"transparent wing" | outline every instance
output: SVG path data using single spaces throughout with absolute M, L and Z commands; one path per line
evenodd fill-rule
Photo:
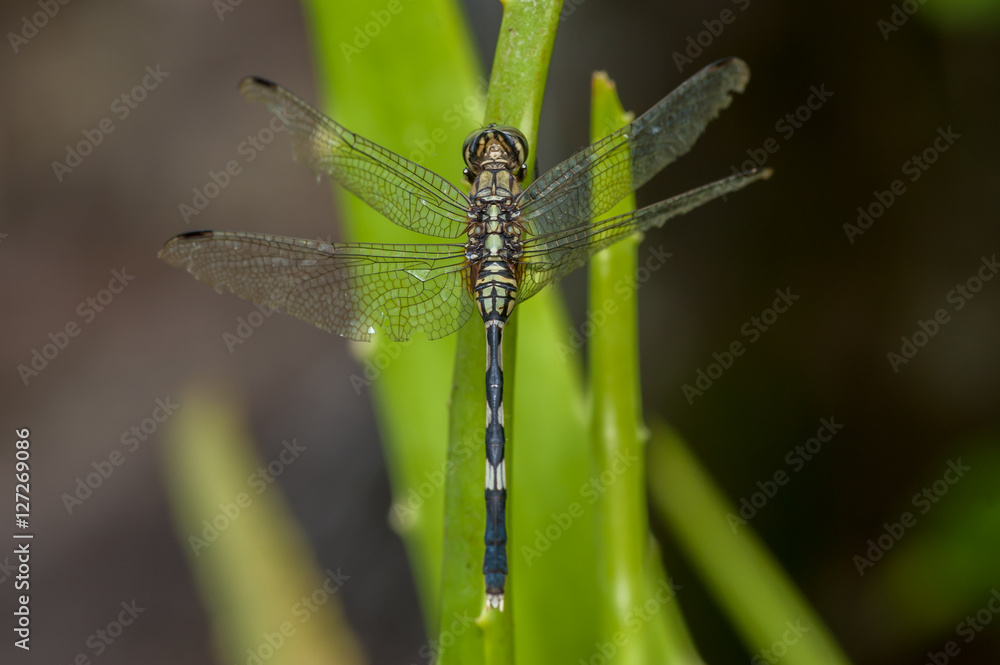
M 544 174 L 529 186 L 519 198 L 526 230 L 535 235 L 542 235 L 577 226 L 606 212 L 626 195 L 646 182 L 668 164 L 688 151 L 709 122 L 730 104 L 732 92 L 742 92 L 749 78 L 749 69 L 743 61 L 732 58 L 713 63 L 695 74 L 633 122 L 583 150 Z
M 253 233 L 197 231 L 174 237 L 163 246 L 158 256 L 174 266 L 185 268 L 197 278 L 220 291 L 227 290 L 262 307 L 283 310 L 320 328 L 356 340 L 369 340 L 376 327 L 393 339 L 402 340 L 421 330 L 432 340 L 454 332 L 464 324 L 475 308 L 467 286 L 466 260 L 463 246 L 439 244 L 417 245 L 337 244 Z
M 327 173 L 343 186 L 398 225 L 430 236 L 454 238 L 465 231 L 468 218 L 469 201 L 465 194 L 436 174 L 344 128 L 288 91 L 269 81 L 252 77 L 241 80 L 239 88 L 246 99 L 263 104 L 284 123 L 291 134 L 295 158 L 317 172 Z
M 585 264 L 591 255 L 631 234 L 662 226 L 666 220 L 685 213 L 709 201 L 740 189 L 754 181 L 771 177 L 771 169 L 734 175 L 705 185 L 633 212 L 527 240 L 523 246 L 521 279 L 516 297 L 519 302 L 531 297 L 546 285 Z

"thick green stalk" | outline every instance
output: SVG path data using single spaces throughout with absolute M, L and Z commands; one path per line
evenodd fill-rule
M 637 307 L 634 285 L 640 236 L 636 234 L 596 254 L 590 261 L 590 286 L 586 333 L 592 331 L 589 348 L 590 388 L 592 398 L 591 441 L 595 463 L 595 472 L 604 490 L 597 507 L 599 571 L 597 577 L 603 596 L 601 606 L 605 639 L 616 645 L 615 659 L 624 664 L 649 663 L 645 624 L 638 630 L 631 630 L 628 623 L 631 610 L 644 602 L 645 581 L 643 577 L 648 530 L 644 477 L 644 442 L 640 439 L 641 400 L 639 382 Z M 592 77 L 591 141 L 595 142 L 630 122 L 633 116 L 624 111 L 615 91 L 614 83 L 601 71 Z M 635 210 L 635 196 L 629 195 L 608 212 L 608 217 Z
M 683 622 L 675 596 L 655 550 L 651 553 L 645 477 L 645 429 L 642 424 L 639 367 L 638 301 L 636 276 L 641 235 L 632 236 L 596 254 L 590 261 L 590 290 L 587 323 L 592 331 L 589 349 L 592 404 L 591 441 L 597 475 L 605 491 L 597 505 L 599 568 L 598 578 L 602 588 L 603 639 L 616 646 L 615 660 L 620 663 L 689 663 L 698 657 Z M 612 81 L 601 71 L 592 78 L 591 139 L 593 143 L 630 122 L 634 117 L 623 110 Z M 635 196 L 630 194 L 608 213 L 609 217 L 635 210 Z M 647 607 L 647 602 L 657 608 L 655 613 L 635 611 Z M 653 617 L 648 621 L 636 621 L 637 617 Z
M 438 661 L 441 665 L 485 662 L 484 632 L 496 633 L 500 622 L 507 623 L 513 608 L 508 598 L 507 617 L 492 617 L 485 609 L 483 569 L 485 509 L 483 500 L 485 404 L 484 383 L 485 335 L 482 321 L 475 315 L 458 333 L 451 398 L 447 457 L 453 471 L 446 479 L 443 558 L 441 576 L 440 643 L 443 647 Z M 512 465 L 508 463 L 508 477 L 512 476 Z M 454 627 L 461 623 L 461 631 Z
M 738 510 L 721 493 L 678 434 L 664 424 L 655 427 L 649 453 L 650 483 L 654 506 L 667 523 L 721 607 L 733 623 L 748 649 L 762 661 L 777 659 L 790 665 L 846 665 L 849 661 L 824 624 L 748 524 L 739 523 Z
M 592 463 L 586 447 L 587 419 L 583 396 L 581 363 L 575 334 L 563 307 L 558 288 L 551 287 L 517 306 L 517 392 L 511 395 L 517 417 L 511 428 L 515 458 L 508 507 L 514 528 L 508 551 L 511 573 L 508 583 L 515 607 L 516 657 L 520 665 L 585 661 L 594 655 L 598 596 L 593 580 L 597 555 L 593 546 L 593 517 L 586 489 L 592 479 Z M 528 138 L 531 149 L 537 149 L 535 138 L 549 59 L 561 8 L 560 2 L 507 0 L 493 67 L 486 120 L 517 126 Z M 529 155 L 529 166 L 536 161 Z
M 442 662 L 464 663 L 469 662 L 510 663 L 514 661 L 514 637 L 515 593 L 508 582 L 504 613 L 486 610 L 481 569 L 483 549 L 482 526 L 485 520 L 482 498 L 482 457 L 475 461 L 461 458 L 464 440 L 484 430 L 483 360 L 485 356 L 485 341 L 481 321 L 472 321 L 458 333 L 449 437 L 449 460 L 461 465 L 460 472 L 452 476 L 447 484 L 445 515 L 445 539 L 442 578 L 442 643 L 449 620 L 453 615 L 481 612 L 476 630 L 467 631 L 455 639 L 455 646 L 442 655 Z M 535 142 L 545 81 L 561 5 L 560 1 L 528 2 L 509 0 L 504 3 L 504 16 L 490 81 L 484 124 L 495 123 L 519 127 L 531 147 Z M 512 504 L 517 488 L 514 448 L 513 389 L 515 371 L 517 330 L 515 317 L 506 327 L 504 338 L 505 415 L 507 484 L 509 488 L 508 507 Z M 513 510 L 508 510 L 508 553 L 518 546 L 513 527 Z M 508 556 L 510 578 L 517 576 L 516 556 Z
M 486 106 L 486 121 L 517 127 L 528 140 L 529 146 L 535 146 L 543 96 L 562 3 L 561 0 L 502 0 L 504 11 L 497 48 L 495 54 Z M 529 173 L 527 179 L 533 178 L 535 174 Z
M 481 121 L 486 88 L 465 22 L 455 0 L 406 0 L 402 2 L 334 2 L 303 0 L 323 101 L 331 116 L 346 127 L 456 182 L 462 177 L 461 142 Z M 407 546 L 429 629 L 436 633 L 441 566 L 444 495 L 442 477 L 454 472 L 445 465 L 449 401 L 455 345 L 454 336 L 435 342 L 417 339 L 399 344 L 381 339 L 354 347 L 364 365 L 350 378 L 360 400 L 373 396 L 395 499 L 390 517 Z M 429 242 L 428 238 L 395 226 L 356 198 L 337 188 L 345 240 L 376 242 Z

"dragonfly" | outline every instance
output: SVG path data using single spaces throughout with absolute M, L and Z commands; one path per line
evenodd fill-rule
M 257 77 L 244 78 L 238 86 L 245 99 L 262 104 L 286 125 L 296 159 L 318 174 L 325 173 L 398 226 L 446 241 L 424 244 L 333 243 L 254 233 L 196 230 L 169 239 L 158 256 L 221 291 L 227 291 L 268 309 L 285 311 L 322 329 L 362 342 L 379 332 L 396 341 L 421 333 L 433 341 L 457 331 L 477 312 L 484 324 L 486 339 L 485 493 L 486 517 L 483 571 L 487 606 L 503 612 L 507 566 L 505 441 L 503 395 L 502 331 L 516 305 L 587 262 L 589 256 L 622 239 L 663 225 L 665 221 L 771 175 L 770 169 L 740 172 L 629 213 L 602 219 L 596 219 L 692 147 L 704 128 L 747 85 L 750 70 L 742 60 L 731 57 L 706 66 L 629 124 L 584 149 L 525 186 L 530 146 L 518 128 L 492 124 L 471 133 L 463 143 L 465 189 L 340 125 L 277 84 Z

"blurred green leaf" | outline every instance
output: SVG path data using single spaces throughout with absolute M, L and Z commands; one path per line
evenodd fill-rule
M 966 32 L 973 31 L 988 31 L 995 32 L 1000 26 L 1000 3 L 996 0 L 949 0 L 945 2 L 928 2 L 918 3 L 914 0 L 905 3 L 901 0 L 893 4 L 900 6 L 900 10 L 905 17 L 910 15 L 905 11 L 914 3 L 919 7 L 918 15 L 921 20 L 932 23 L 945 30 Z
M 783 663 L 809 665 L 844 665 L 849 661 L 824 624 L 748 524 L 739 519 L 737 508 L 728 501 L 698 462 L 683 439 L 665 424 L 655 425 L 649 452 L 649 480 L 654 507 L 666 522 L 723 611 L 728 615 L 752 656 L 777 655 Z
M 202 387 L 185 390 L 180 399 L 182 407 L 166 431 L 163 450 L 165 472 L 175 525 L 212 625 L 212 631 L 219 662 L 248 662 L 252 655 L 272 665 L 355 664 L 365 662 L 359 646 L 345 621 L 336 596 L 342 586 L 350 584 L 351 571 L 334 568 L 321 572 L 315 564 L 308 543 L 286 505 L 279 486 L 259 469 L 269 464 L 257 456 L 239 407 L 221 390 Z M 308 464 L 309 448 L 302 442 L 285 442 L 291 461 L 277 460 L 282 464 Z
M 904 510 L 909 511 L 917 521 L 865 575 L 866 607 L 878 607 L 893 618 L 894 637 L 917 644 L 929 633 L 950 633 L 965 615 L 983 608 L 994 590 L 1000 587 L 1000 504 L 1000 447 L 996 439 L 983 439 L 955 447 L 960 452 L 949 460 L 970 469 L 952 485 L 946 482 L 947 461 L 928 468 L 923 485 L 915 489 L 913 496 L 906 498 Z

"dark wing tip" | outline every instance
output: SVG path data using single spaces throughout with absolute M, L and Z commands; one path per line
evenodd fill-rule
M 172 264 L 176 265 L 170 253 L 181 243 L 189 240 L 200 239 L 206 239 L 214 237 L 214 232 L 207 230 L 198 230 L 177 235 L 166 242 L 157 254 L 157 258 L 165 260 Z
M 749 67 L 746 62 L 737 57 L 728 57 L 716 61 L 706 66 L 704 71 L 714 71 L 722 69 L 729 69 L 737 74 L 737 79 L 734 89 L 738 92 L 742 92 L 749 80 L 750 74 Z
M 706 70 L 712 70 L 730 67 L 738 69 L 750 70 L 745 61 L 737 57 L 731 56 L 730 57 L 722 58 L 713 62 L 706 66 Z
M 187 232 L 176 236 L 170 241 L 177 239 L 209 238 L 213 236 L 215 232 L 208 230 L 197 230 L 195 231 Z
M 253 87 L 263 87 L 274 90 L 278 88 L 277 84 L 261 77 L 253 76 L 248 76 L 241 79 L 238 86 L 241 92 Z

